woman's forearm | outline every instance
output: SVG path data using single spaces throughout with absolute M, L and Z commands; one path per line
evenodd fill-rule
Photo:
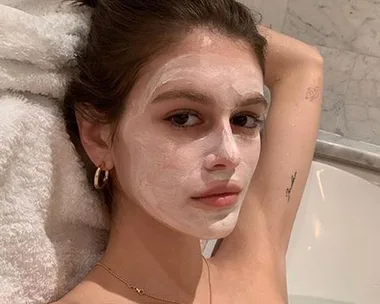
M 266 67 L 265 84 L 271 91 L 276 90 L 276 84 L 281 81 L 287 81 L 292 82 L 292 79 L 288 78 L 294 74 L 304 75 L 305 69 L 313 66 L 316 68 L 320 68 L 323 64 L 323 60 L 318 50 L 315 48 L 296 39 L 268 29 L 260 25 L 259 29 L 262 35 L 266 37 L 268 44 L 266 55 Z

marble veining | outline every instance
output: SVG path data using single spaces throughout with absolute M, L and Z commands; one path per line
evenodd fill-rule
M 327 47 L 319 46 L 319 50 L 324 58 L 325 75 L 324 84 L 324 97 L 321 121 L 321 128 L 324 130 L 342 135 L 346 134 L 346 129 L 345 104 L 345 97 L 349 84 L 352 71 L 353 70 L 357 54 L 347 51 L 339 50 Z
M 263 18 L 263 23 L 267 26 L 273 29 L 278 31 L 282 31 L 283 26 L 287 10 L 288 2 L 288 0 L 264 0 L 260 8 Z
M 282 29 L 287 9 L 288 0 L 238 0 L 254 11 L 259 13 L 261 16 L 261 22 L 265 25 L 269 27 L 278 31 L 281 31 Z
M 380 39 L 380 2 L 376 0 L 289 0 L 286 15 L 283 32 L 296 37 L 312 44 L 322 45 L 334 48 L 352 51 L 362 54 L 376 56 L 380 56 L 380 46 L 379 48 Z
M 324 99 L 320 126 L 322 130 L 335 133 L 326 140 L 323 135 L 319 140 L 317 146 L 317 152 L 358 163 L 370 167 L 379 168 L 377 155 L 380 155 L 380 24 L 380 0 L 239 0 L 250 8 L 260 12 L 266 25 L 318 47 L 325 61 Z M 364 145 L 360 142 L 369 142 Z
M 358 55 L 355 64 L 346 94 L 345 99 L 345 114 L 347 121 L 346 125 L 347 129 L 345 135 L 350 138 L 367 141 L 374 144 L 380 145 L 380 58 L 362 55 Z
M 242 3 L 251 9 L 257 10 L 261 9 L 261 6 L 264 0 L 239 0 L 237 1 Z

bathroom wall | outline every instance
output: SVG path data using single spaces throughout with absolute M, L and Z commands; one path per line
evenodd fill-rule
M 263 18 L 263 23 L 277 30 L 317 46 L 325 59 L 325 87 L 323 113 L 321 121 L 321 129 L 339 134 L 349 138 L 375 144 L 380 146 L 380 0 L 241 0 L 241 2 L 261 13 Z

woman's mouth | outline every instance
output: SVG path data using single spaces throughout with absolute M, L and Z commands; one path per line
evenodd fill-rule
M 209 188 L 202 192 L 192 197 L 191 198 L 199 203 L 203 204 L 206 206 L 218 208 L 227 208 L 235 205 L 238 201 L 238 196 L 242 189 L 238 186 L 234 184 L 218 183 L 220 184 L 214 184 L 214 186 Z
M 236 193 L 234 194 L 228 193 L 225 194 L 221 194 L 215 195 L 196 198 L 192 198 L 198 202 L 207 205 L 211 207 L 221 208 L 230 207 L 236 204 L 238 200 L 238 194 Z

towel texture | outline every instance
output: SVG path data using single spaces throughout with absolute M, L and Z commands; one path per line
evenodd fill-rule
M 57 0 L 0 0 L 0 303 L 48 303 L 58 299 L 82 279 L 101 256 L 106 244 L 109 221 L 107 212 L 99 197 L 88 185 L 83 167 L 66 133 L 60 107 L 70 75 L 75 71 L 74 54 L 84 46 L 88 32 L 88 25 L 91 12 L 88 8 L 73 6 L 68 2 Z

